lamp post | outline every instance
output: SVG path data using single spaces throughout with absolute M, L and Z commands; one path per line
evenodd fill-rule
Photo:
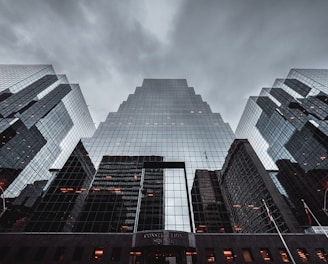
M 0 214 L 0 219 L 5 212 L 7 208 L 6 207 L 5 199 L 4 192 L 3 188 L 2 188 L 0 184 L 0 189 L 2 192 L 2 197 L 1 195 L 2 199 L 2 205 L 3 203 L 2 209 L 3 209 L 1 213 Z
M 323 211 L 324 211 L 326 215 L 328 215 L 327 202 L 327 200 L 328 186 L 325 190 L 324 196 Z

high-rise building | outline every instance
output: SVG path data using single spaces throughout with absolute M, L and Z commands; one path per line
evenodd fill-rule
M 218 175 L 215 171 L 201 170 L 196 170 L 193 186 L 191 191 L 193 211 L 194 218 L 195 232 L 200 233 L 232 233 L 233 231 L 230 216 L 228 211 L 225 205 L 225 201 L 219 185 Z
M 62 168 L 51 169 L 53 179 L 37 202 L 36 196 L 39 192 L 42 182 L 27 187 L 14 203 L 22 207 L 25 201 L 35 202 L 31 215 L 15 219 L 15 233 L 2 233 L 0 243 L 0 263 L 30 262 L 63 263 L 77 262 L 82 263 L 156 263 L 242 263 L 247 262 L 262 263 L 266 262 L 279 263 L 291 261 L 291 257 L 301 261 L 328 261 L 326 237 L 320 234 L 297 234 L 283 233 L 286 244 L 282 244 L 281 236 L 276 233 L 229 233 L 218 233 L 237 231 L 231 223 L 231 206 L 240 205 L 236 198 L 241 197 L 242 206 L 253 206 L 254 214 L 247 214 L 241 210 L 234 218 L 246 222 L 248 217 L 257 224 L 269 223 L 272 217 L 279 218 L 283 213 L 283 200 L 276 189 L 268 193 L 267 188 L 273 186 L 271 179 L 248 144 L 242 141 L 227 154 L 234 137 L 229 125 L 223 121 L 219 114 L 213 113 L 208 106 L 183 79 L 146 79 L 141 86 L 122 103 L 117 112 L 109 114 L 105 122 L 101 123 L 94 135 L 88 138 L 83 138 Z M 269 206 L 269 213 L 263 207 L 254 208 L 264 193 Z M 250 182 L 241 188 L 246 194 L 237 191 L 236 179 L 244 183 L 250 177 Z M 261 192 L 254 198 L 250 193 L 253 189 Z M 17 232 L 21 227 L 30 232 L 21 233 Z M 34 190 L 27 196 L 27 188 Z M 264 227 L 264 232 L 272 230 Z M 233 195 L 226 199 L 227 193 Z
M 137 157 L 152 156 L 162 157 L 163 163 L 154 168 L 154 173 L 151 177 L 159 177 L 159 185 L 163 183 L 162 187 L 158 190 L 163 198 L 164 211 L 162 225 L 167 230 L 192 231 L 190 212 L 190 200 L 189 193 L 191 189 L 196 169 L 217 169 L 222 167 L 223 162 L 234 136 L 229 124 L 223 122 L 220 114 L 212 112 L 208 104 L 201 99 L 200 95 L 196 95 L 194 89 L 188 86 L 185 79 L 145 79 L 141 87 L 137 87 L 134 94 L 129 95 L 128 99 L 121 104 L 117 112 L 108 114 L 105 122 L 101 123 L 92 138 L 83 139 L 84 144 L 90 155 L 96 167 L 101 165 L 93 183 L 93 188 L 102 192 L 112 192 L 106 187 L 112 182 L 117 181 L 116 175 L 110 175 L 111 169 L 104 174 L 103 168 L 109 165 L 116 167 L 114 160 L 102 156 L 130 156 L 132 160 Z M 143 177 L 144 191 L 148 188 L 147 195 L 151 195 L 153 189 L 158 189 L 154 186 L 145 188 L 148 174 L 147 167 L 141 164 L 149 160 L 139 159 L 140 166 L 134 165 L 130 168 L 126 167 L 127 171 L 135 170 L 136 181 L 132 178 L 131 185 L 139 183 L 141 175 Z M 156 176 L 156 170 L 162 170 L 163 176 Z M 146 170 L 145 175 L 142 174 L 142 167 Z M 106 173 L 113 178 L 105 178 Z M 158 195 L 154 192 L 152 200 Z M 141 206 L 147 201 L 143 199 Z M 128 224 L 131 231 L 132 225 Z
M 0 149 L 0 183 L 5 192 L 5 198 L 17 197 L 26 185 L 42 180 L 48 180 L 52 178 L 52 174 L 49 169 L 62 167 L 64 163 L 82 136 L 91 136 L 95 129 L 93 122 L 80 89 L 78 85 L 69 83 L 65 75 L 57 75 L 51 65 L 0 65 L 0 136 L 1 140 Z
M 32 232 L 72 232 L 75 226 L 76 220 L 80 213 L 89 188 L 95 173 L 95 169 L 82 143 L 80 141 L 64 165 L 62 169 L 54 171 L 55 177 L 40 202 L 36 204 L 26 228 L 25 231 Z
M 328 151 L 328 70 L 292 69 L 286 79 L 277 79 L 271 88 L 263 88 L 259 96 L 249 98 L 241 119 L 236 130 L 236 136 L 240 138 L 248 138 L 267 170 L 271 170 L 273 178 L 281 192 L 286 198 L 300 223 L 305 227 L 317 223 L 307 218 L 301 199 L 303 199 L 316 216 L 322 225 L 328 225 L 327 208 L 325 208 L 327 192 L 328 174 L 327 175 L 328 163 L 327 155 Z
M 271 178 L 269 172 L 267 172 L 249 142 L 245 139 L 236 139 L 231 146 L 222 170 L 218 172 L 222 196 L 230 215 L 231 224 L 236 232 L 249 233 L 272 233 L 277 232 L 277 227 L 282 234 L 286 232 L 297 233 L 303 232 L 300 226 L 297 222 L 286 202 L 278 190 Z M 272 222 L 268 220 L 268 215 L 264 206 L 264 201 L 270 211 L 271 216 L 275 219 L 276 227 Z

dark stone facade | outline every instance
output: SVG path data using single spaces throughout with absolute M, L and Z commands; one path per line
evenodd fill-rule
M 206 263 L 210 262 L 217 263 L 268 263 L 284 263 L 282 258 L 286 256 L 285 249 L 281 240 L 277 234 L 200 234 L 172 231 L 154 231 L 152 232 L 140 232 L 132 234 L 88 233 L 38 233 L 2 233 L 0 241 L 0 263 L 110 263 Z M 296 263 L 322 263 L 327 262 L 328 242 L 327 237 L 321 234 L 284 234 L 284 238 Z M 263 258 L 268 258 L 266 262 Z

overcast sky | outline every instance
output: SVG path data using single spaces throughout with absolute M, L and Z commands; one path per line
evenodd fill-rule
M 214 112 L 220 112 L 224 120 L 230 123 L 234 131 L 237 125 L 248 97 L 259 93 L 261 88 L 271 86 L 276 78 L 285 77 L 291 68 L 328 68 L 328 0 L 156 0 L 65 0 L 0 0 L 0 63 L 32 64 L 37 63 L 53 65 L 57 73 L 66 73 L 71 83 L 79 83 L 96 124 L 104 120 L 108 112 L 117 110 L 119 105 L 136 87 L 141 85 L 144 78 L 186 78 L 189 85 L 195 87 L 196 93 L 201 94 L 204 100 L 208 102 Z

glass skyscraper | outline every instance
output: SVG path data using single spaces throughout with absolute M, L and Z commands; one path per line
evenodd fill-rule
M 328 70 L 298 69 L 292 69 L 286 79 L 276 79 L 271 88 L 263 88 L 259 96 L 249 98 L 243 114 L 236 130 L 236 136 L 240 138 L 248 138 L 267 170 L 271 170 L 271 175 L 281 192 L 285 196 L 300 222 L 305 227 L 312 224 L 312 220 L 305 215 L 301 199 L 304 199 L 323 225 L 328 225 L 327 211 L 324 207 L 328 185 L 328 161 L 327 157 L 328 151 Z
M 163 221 L 164 229 L 186 231 L 191 231 L 190 216 L 190 199 L 188 195 L 191 189 L 196 169 L 216 169 L 221 168 L 228 150 L 234 138 L 234 135 L 229 125 L 222 120 L 220 114 L 212 112 L 208 104 L 202 100 L 200 95 L 195 94 L 194 88 L 188 86 L 185 79 L 145 79 L 141 87 L 137 87 L 134 94 L 129 95 L 128 99 L 121 104 L 117 112 L 109 114 L 104 122 L 100 124 L 93 137 L 82 140 L 96 167 L 102 164 L 103 156 L 152 156 L 161 157 L 162 161 L 155 169 L 164 173 L 161 180 L 164 211 L 165 218 Z M 113 178 L 107 178 L 98 172 L 93 185 L 93 189 L 104 192 L 113 180 Z M 141 169 L 135 171 L 135 176 L 146 180 L 148 167 L 145 174 Z
M 0 65 L 0 136 L 1 140 L 0 149 L 0 180 L 1 186 L 5 191 L 5 198 L 16 198 L 26 185 L 41 180 L 48 180 L 52 178 L 52 174 L 49 169 L 62 167 L 82 136 L 91 136 L 95 129 L 93 122 L 80 89 L 78 85 L 69 83 L 65 75 L 57 75 L 51 65 Z
M 239 263 L 250 262 L 257 263 L 270 262 L 275 263 L 290 262 L 291 256 L 301 262 L 328 261 L 326 237 L 320 234 L 289 233 L 303 231 L 286 203 L 292 201 L 291 194 L 285 201 L 273 184 L 270 175 L 275 175 L 275 181 L 281 180 L 278 171 L 266 171 L 247 140 L 235 140 L 229 125 L 223 121 L 220 115 L 211 111 L 209 107 L 184 79 L 145 79 L 142 85 L 122 103 L 117 112 L 109 114 L 105 122 L 100 124 L 94 135 L 82 138 L 71 153 L 63 166 L 59 166 L 61 159 L 57 159 L 48 172 L 54 175 L 42 192 L 45 181 L 37 181 L 32 185 L 28 185 L 7 211 L 1 217 L 0 226 L 3 230 L 0 242 L 0 263 L 28 262 L 59 263 L 133 263 L 137 264 L 160 263 Z M 283 234 L 286 244 L 282 244 L 281 237 L 276 231 L 271 216 L 275 219 Z M 303 173 L 302 167 L 288 166 L 290 172 Z M 31 130 L 30 139 L 38 137 L 38 130 Z M 40 148 L 45 141 L 37 140 L 34 149 Z M 263 206 L 261 199 L 267 200 L 268 212 Z M 282 165 L 277 162 L 277 167 L 284 167 L 286 159 Z M 290 246 L 291 252 L 287 251 L 286 245 Z M 264 107 L 272 106 L 268 102 Z

